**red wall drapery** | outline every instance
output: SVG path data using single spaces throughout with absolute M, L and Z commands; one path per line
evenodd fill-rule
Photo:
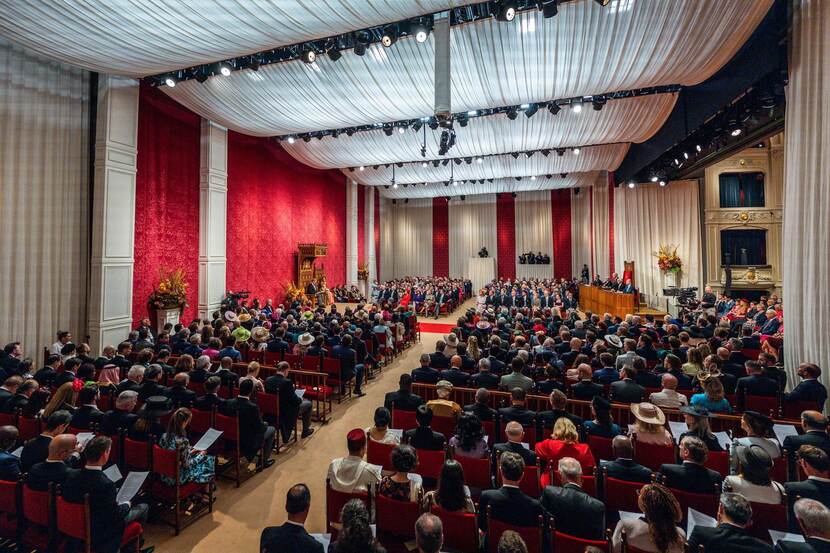
M 515 200 L 512 194 L 502 193 L 497 195 L 496 205 L 497 237 L 497 253 L 496 251 L 498 277 L 504 279 L 515 279 L 516 275 Z
M 571 213 L 571 193 L 570 189 L 551 190 L 553 233 L 554 278 L 572 278 L 572 246 Z
M 432 271 L 434 276 L 445 277 L 449 277 L 449 252 L 448 203 L 446 198 L 436 196 L 433 200 L 432 222 L 433 226 L 433 264 Z
M 188 304 L 181 319 L 188 322 L 197 315 L 198 304 L 200 126 L 200 117 L 152 87 L 142 83 L 140 87 L 137 158 L 132 316 L 135 323 L 145 316 L 155 316 L 148 310 L 148 298 L 160 280 L 160 269 L 171 270 L 182 268 L 189 286 L 187 296 Z
M 295 252 L 298 243 L 325 243 L 328 247 L 327 256 L 320 261 L 325 267 L 329 286 L 340 285 L 345 281 L 346 196 L 345 178 L 339 171 L 320 171 L 301 164 L 268 139 L 250 137 L 229 131 L 228 141 L 227 252 L 227 288 L 233 290 L 249 290 L 254 298 L 282 300 L 286 283 L 297 281 Z

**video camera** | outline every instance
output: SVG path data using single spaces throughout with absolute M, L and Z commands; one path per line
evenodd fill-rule
M 238 307 L 241 300 L 246 299 L 250 296 L 250 291 L 239 291 L 237 292 L 227 291 L 226 294 L 221 303 L 221 308 L 225 310 L 234 310 Z

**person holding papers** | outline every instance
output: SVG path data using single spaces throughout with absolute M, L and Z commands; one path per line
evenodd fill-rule
M 778 541 L 775 547 L 776 553 L 830 553 L 830 509 L 820 502 L 812 499 L 803 498 L 796 501 L 794 508 L 795 517 L 805 539 L 805 543 L 785 540 Z
M 628 547 L 635 548 L 640 551 L 652 553 L 680 553 L 684 552 L 685 532 L 676 526 L 682 519 L 683 514 L 676 498 L 666 487 L 658 484 L 648 484 L 642 488 L 638 495 L 638 505 L 643 515 L 642 517 L 621 519 L 616 526 L 612 538 L 612 553 L 619 553 L 622 549 L 622 534 L 625 533 Z
M 689 435 L 698 437 L 702 440 L 710 452 L 722 452 L 724 450 L 717 438 L 711 431 L 709 421 L 709 414 L 707 410 L 698 406 L 683 406 L 679 409 L 683 414 L 688 430 L 680 435 L 677 440 L 678 444 L 682 438 Z
M 46 460 L 32 466 L 27 475 L 25 482 L 28 487 L 37 491 L 47 491 L 51 483 L 59 485 L 64 482 L 70 471 L 69 461 L 70 457 L 77 449 L 77 436 L 72 434 L 60 434 L 51 440 L 48 450 L 48 456 Z
M 98 553 L 117 553 L 124 530 L 130 523 L 135 522 L 145 525 L 148 514 L 148 508 L 146 504 L 131 506 L 129 502 L 117 502 L 118 491 L 114 482 L 102 472 L 102 467 L 108 463 L 112 442 L 107 436 L 96 436 L 87 443 L 84 449 L 87 464 L 81 469 L 72 471 L 67 477 L 62 487 L 62 495 L 68 503 L 83 503 L 88 494 L 90 505 L 90 526 L 92 549 Z M 154 548 L 147 548 L 141 553 L 150 553 Z
M 750 535 L 746 529 L 750 524 L 752 517 L 752 509 L 748 500 L 738 493 L 725 493 L 720 496 L 720 501 L 717 516 L 717 525 L 713 527 L 695 525 L 688 539 L 688 551 L 697 551 L 702 544 L 706 553 L 773 553 L 772 546 Z
M 295 427 L 297 418 L 302 417 L 302 432 L 301 437 L 306 438 L 314 432 L 310 427 L 310 420 L 312 409 L 311 402 L 297 395 L 292 379 L 288 375 L 290 367 L 289 363 L 283 361 L 276 364 L 276 373 L 265 380 L 264 389 L 267 394 L 274 394 L 279 396 L 279 425 L 282 436 L 284 442 L 288 442 Z
M 159 446 L 164 449 L 176 451 L 179 457 L 180 473 L 180 480 L 181 484 L 192 483 L 205 484 L 211 482 L 215 475 L 215 457 L 208 455 L 203 451 L 197 451 L 191 448 L 187 430 L 192 418 L 192 412 L 186 408 L 179 408 L 173 414 L 169 421 L 167 431 L 159 441 Z M 174 481 L 162 474 L 161 479 L 166 485 L 176 485 Z
M 737 474 L 726 476 L 723 486 L 725 491 L 731 491 L 739 493 L 754 503 L 780 504 L 784 496 L 784 486 L 770 478 L 769 473 L 773 466 L 773 461 L 764 448 L 758 445 L 752 445 L 746 446 L 738 445 L 735 450 L 735 455 L 737 463 Z

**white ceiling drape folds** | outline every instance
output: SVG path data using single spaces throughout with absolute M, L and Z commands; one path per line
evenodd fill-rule
M 452 163 L 435 167 L 431 164 L 424 168 L 421 164 L 407 164 L 400 168 L 394 167 L 396 184 L 436 183 L 450 180 L 451 170 L 454 180 L 501 179 L 499 178 L 542 176 L 549 174 L 559 176 L 560 173 L 585 172 L 602 170 L 611 171 L 618 167 L 630 147 L 627 143 L 595 146 L 581 149 L 578 156 L 570 149 L 561 156 L 552 151 L 547 157 L 538 152 L 529 158 L 524 153 L 515 158 L 511 155 L 505 155 L 486 157 L 479 163 L 474 160 L 469 164 L 463 162 L 457 165 Z M 344 171 L 347 176 L 362 184 L 375 186 L 392 184 L 393 167 L 380 166 L 376 169 L 367 166 L 364 170 Z
M 503 23 L 492 18 L 454 27 L 451 33 L 452 111 L 464 111 L 669 84 L 694 85 L 711 76 L 732 57 L 764 17 L 773 0 L 622 0 L 605 7 L 585 0 L 561 5 L 558 17 L 546 19 L 536 10 L 517 15 L 513 22 Z M 434 80 L 433 71 L 434 44 L 432 37 L 424 43 L 401 39 L 390 49 L 374 44 L 363 57 L 347 51 L 337 63 L 321 55 L 313 65 L 297 61 L 263 66 L 258 72 L 238 71 L 225 78 L 213 78 L 201 84 L 192 79 L 164 91 L 204 117 L 246 134 L 275 135 L 411 119 L 432 114 Z
M 448 154 L 453 157 L 470 157 L 520 151 L 626 142 L 640 143 L 651 137 L 663 124 L 675 105 L 677 94 L 670 93 L 635 97 L 609 101 L 600 112 L 587 107 L 580 114 L 564 108 L 556 116 L 545 110 L 539 110 L 531 119 L 522 115 L 511 121 L 504 114 L 482 117 L 471 117 L 466 127 L 455 125 L 456 144 Z M 283 142 L 283 147 L 300 162 L 320 169 L 366 166 L 403 161 L 422 161 L 421 150 L 424 131 L 407 130 L 403 133 L 395 132 L 388 137 L 382 129 L 356 133 L 350 137 L 342 133 L 338 138 L 327 136 L 320 140 Z M 426 159 L 438 159 L 441 129 L 433 130 L 426 126 Z
M 132 76 L 143 76 L 231 58 L 276 47 L 325 37 L 439 11 L 468 3 L 461 0 L 319 0 L 312 2 L 297 0 L 199 0 L 195 2 L 172 2 L 164 0 L 87 0 L 83 2 L 47 0 L 0 0 L 0 34 L 39 53 L 94 71 Z
M 382 189 L 382 196 L 389 199 L 404 198 L 414 198 L 467 195 L 472 196 L 481 194 L 521 192 L 593 186 L 599 177 L 606 178 L 604 172 L 569 173 L 565 178 L 555 175 L 550 179 L 543 177 L 532 180 L 524 177 L 520 182 L 513 178 L 497 179 L 493 182 L 475 183 L 460 183 L 454 186 L 446 186 L 440 183 L 435 183 L 424 185 Z

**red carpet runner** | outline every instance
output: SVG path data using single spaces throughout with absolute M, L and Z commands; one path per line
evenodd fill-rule
M 451 324 L 443 323 L 419 322 L 419 327 L 421 332 L 447 334 L 452 331 L 455 325 Z

